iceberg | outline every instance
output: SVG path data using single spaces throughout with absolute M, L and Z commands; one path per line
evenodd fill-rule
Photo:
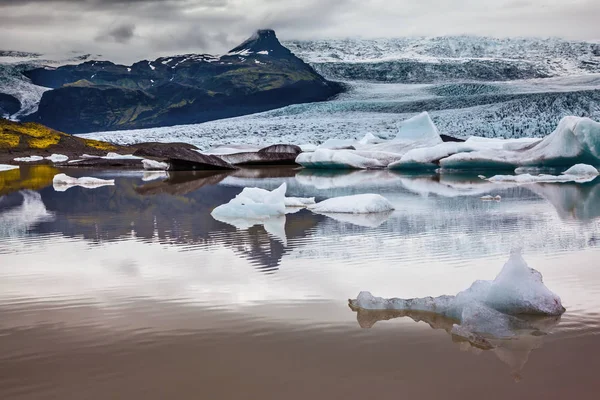
M 27 157 L 20 157 L 14 158 L 14 161 L 19 162 L 35 162 L 42 161 L 44 158 L 40 156 L 29 156 Z
M 437 144 L 442 142 L 438 129 L 427 112 L 423 112 L 400 123 L 399 130 L 396 136 L 396 140 L 422 141 Z
M 68 156 L 59 154 L 52 154 L 51 156 L 47 157 L 44 158 L 54 163 L 66 162 L 69 158 Z
M 389 299 L 374 296 L 368 292 L 360 292 L 357 299 L 350 300 L 350 305 L 355 309 L 378 310 L 392 310 L 429 312 L 455 319 L 461 323 L 473 324 L 473 307 L 482 307 L 508 315 L 524 315 L 558 316 L 563 314 L 565 310 L 562 305 L 560 297 L 549 290 L 543 283 L 542 275 L 534 269 L 530 268 L 522 257 L 520 250 L 511 251 L 511 255 L 494 281 L 475 281 L 471 287 L 459 293 L 455 296 L 444 295 L 435 298 L 431 297 L 408 299 L 395 298 Z
M 147 159 L 143 159 L 142 162 L 143 166 L 145 170 L 152 170 L 161 171 L 168 170 L 169 168 L 169 164 L 165 162 L 161 162 L 153 160 Z
M 320 145 L 319 144 L 318 149 L 337 150 L 348 150 L 346 149 L 355 150 L 356 139 L 341 139 L 331 138 L 333 139 L 328 139 Z
M 114 152 L 110 152 L 105 156 L 104 156 L 100 158 L 111 160 L 141 160 L 144 158 L 136 156 L 135 156 L 131 154 L 123 155 Z M 81 157 L 84 158 L 88 158 L 83 156 Z M 95 158 L 97 157 L 93 157 L 91 158 Z
M 394 209 L 393 205 L 383 196 L 376 194 L 358 194 L 360 195 L 345 196 L 337 197 L 325 200 L 308 207 L 311 211 L 318 213 L 339 213 L 360 214 L 377 213 L 393 211 Z
M 304 152 L 313 152 L 317 150 L 318 148 L 318 146 L 314 144 L 308 143 L 304 144 L 300 144 L 299 146 L 303 153 Z
M 61 173 L 54 176 L 53 181 L 53 186 L 55 190 L 61 192 L 66 190 L 72 187 L 79 186 L 85 188 L 92 189 L 104 186 L 114 185 L 114 180 L 108 180 L 90 177 L 86 177 L 76 178 Z
M 306 168 L 347 169 L 382 169 L 391 163 L 397 161 L 401 158 L 401 154 L 391 152 L 362 150 L 338 150 L 318 149 L 313 152 L 303 152 L 297 156 L 295 162 Z
M 570 116 L 562 118 L 555 131 L 541 140 L 527 144 L 505 146 L 501 149 L 493 148 L 466 153 L 455 154 L 441 160 L 439 165 L 445 169 L 468 169 L 511 168 L 535 166 L 551 167 L 571 165 L 579 163 L 587 163 L 600 166 L 600 124 L 588 118 Z
M 466 142 L 444 142 L 431 147 L 427 147 L 415 148 L 408 151 L 400 158 L 400 160 L 389 164 L 388 169 L 435 169 L 439 168 L 439 161 L 442 159 L 454 154 L 459 153 L 475 151 L 477 148 Z
M 566 175 L 577 176 L 598 176 L 599 174 L 598 170 L 594 167 L 590 165 L 586 164 L 576 164 L 562 173 L 562 174 Z
M 5 171 L 16 169 L 20 168 L 19 167 L 19 166 L 12 165 L 0 164 L 0 172 Z

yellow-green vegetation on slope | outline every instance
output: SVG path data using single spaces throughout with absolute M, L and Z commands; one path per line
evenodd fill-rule
M 36 166 L 31 166 L 0 172 L 0 196 L 8 194 L 13 192 L 27 189 L 32 190 L 39 190 L 52 184 L 53 177 L 60 172 L 56 168 L 46 165 L 40 165 Z
M 69 155 L 79 155 L 86 152 L 94 154 L 108 152 L 117 150 L 117 146 L 104 142 L 93 140 L 84 139 L 63 133 L 49 128 L 43 125 L 31 122 L 25 123 L 20 123 L 11 121 L 4 119 L 0 119 L 0 159 L 10 159 L 14 158 L 14 154 L 35 155 L 44 155 L 48 153 L 59 153 Z

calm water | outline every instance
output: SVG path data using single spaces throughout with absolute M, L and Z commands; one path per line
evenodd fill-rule
M 600 349 L 600 182 L 585 184 L 540 184 L 517 187 L 490 184 L 473 177 L 411 175 L 363 171 L 332 174 L 288 169 L 248 170 L 231 173 L 183 173 L 152 181 L 143 172 L 63 171 L 74 176 L 116 177 L 116 186 L 94 189 L 72 188 L 60 193 L 51 186 L 55 168 L 41 167 L 0 173 L 0 399 L 338 399 L 466 399 L 598 398 L 600 361 L 595 355 Z M 379 313 L 354 313 L 346 303 L 363 289 L 384 297 L 416 297 L 458 293 L 477 279 L 494 279 L 513 248 L 520 246 L 529 265 L 542 273 L 547 286 L 561 296 L 567 311 L 560 320 L 543 321 L 548 335 L 532 334 L 495 342 L 492 350 L 478 349 L 447 334 L 448 321 Z M 243 229 L 212 219 L 210 210 L 234 197 L 245 186 L 273 188 L 286 181 L 289 195 L 323 198 L 358 193 L 381 193 L 397 207 L 393 213 L 366 217 L 319 215 L 303 210 L 267 224 Z M 502 202 L 483 202 L 479 196 L 501 194 Z

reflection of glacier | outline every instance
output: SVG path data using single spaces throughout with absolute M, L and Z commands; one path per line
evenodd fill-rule
M 47 210 L 39 193 L 31 191 L 23 191 L 19 193 L 23 196 L 23 203 L 17 207 L 11 208 L 4 212 L 0 211 L 0 237 L 17 237 L 23 235 L 40 223 L 53 220 L 53 214 Z
M 371 327 L 378 319 L 388 319 L 407 315 L 416 321 L 425 320 L 435 329 L 442 328 L 452 335 L 476 348 L 487 350 L 496 349 L 500 358 L 518 371 L 522 368 L 531 350 L 541 344 L 539 340 L 520 340 L 531 336 L 535 338 L 547 333 L 558 321 L 564 310 L 560 298 L 544 285 L 541 274 L 528 266 L 518 251 L 514 251 L 494 281 L 476 281 L 468 288 L 453 296 L 430 297 L 407 299 L 396 298 L 386 299 L 372 296 L 369 292 L 361 292 L 356 299 L 349 301 L 351 308 L 359 313 L 358 318 L 361 327 Z M 513 342 L 517 342 L 518 346 L 512 346 Z M 521 350 L 513 355 L 515 349 Z

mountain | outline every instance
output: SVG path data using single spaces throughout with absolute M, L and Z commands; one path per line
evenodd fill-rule
M 23 71 L 33 85 L 54 89 L 43 93 L 37 112 L 28 116 L 25 120 L 38 122 L 53 128 L 71 133 L 142 128 L 201 122 L 258 112 L 293 104 L 325 100 L 343 91 L 343 85 L 326 80 L 281 44 L 272 30 L 259 30 L 249 39 L 223 56 L 218 57 L 206 54 L 191 54 L 159 58 L 153 61 L 140 61 L 130 66 L 120 65 L 107 61 L 89 61 L 75 65 L 66 65 L 56 68 L 44 67 Z

